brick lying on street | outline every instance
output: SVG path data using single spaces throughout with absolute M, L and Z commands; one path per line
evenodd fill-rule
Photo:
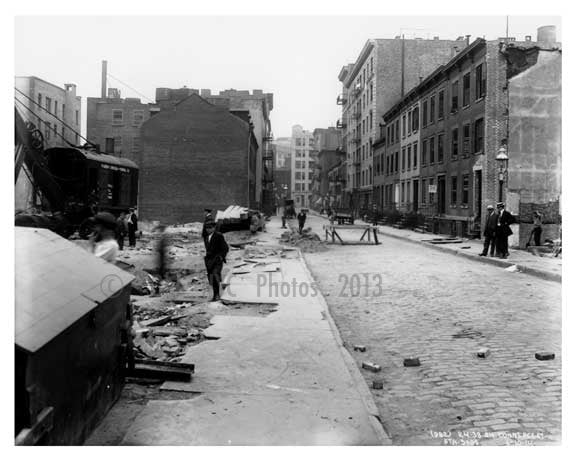
M 540 353 L 536 353 L 535 356 L 536 359 L 541 361 L 552 360 L 555 358 L 555 354 L 550 352 L 542 352 Z
M 365 352 L 366 350 L 366 346 L 362 345 L 354 345 L 354 351 Z
M 377 380 L 375 381 L 373 381 L 373 389 L 383 389 L 383 381 Z
M 405 358 L 403 362 L 404 367 L 415 367 L 420 366 L 420 362 L 419 358 Z
M 477 351 L 477 357 L 481 358 L 485 358 L 489 355 L 489 351 L 490 352 L 488 348 L 482 348 Z
M 381 366 L 373 363 L 371 362 L 362 362 L 362 368 L 366 369 L 370 371 L 377 372 L 381 371 Z

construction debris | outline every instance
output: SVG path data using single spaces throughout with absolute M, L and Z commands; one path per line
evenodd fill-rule
M 404 359 L 403 363 L 404 367 L 416 367 L 420 366 L 420 362 L 419 358 L 415 358 L 412 357 Z
M 321 239 L 319 235 L 312 231 L 310 227 L 303 229 L 302 233 L 292 229 L 281 234 L 280 242 L 284 243 L 288 243 L 299 247 L 302 251 L 307 252 L 325 251 L 327 248 L 325 243 Z
M 487 357 L 489 353 L 489 349 L 487 348 L 481 348 L 477 353 L 477 357 L 481 358 L 485 358 Z
M 535 358 L 538 360 L 543 361 L 551 360 L 555 359 L 555 354 L 550 352 L 541 352 L 535 354 Z
M 366 350 L 366 346 L 362 345 L 355 345 L 354 347 L 354 351 L 365 352 Z
M 376 372 L 380 372 L 381 370 L 381 366 L 373 363 L 371 362 L 362 362 L 362 368 L 371 371 Z

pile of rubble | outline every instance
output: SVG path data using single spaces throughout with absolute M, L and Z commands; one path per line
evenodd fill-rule
M 281 234 L 280 242 L 287 243 L 297 246 L 304 252 L 310 252 L 325 251 L 327 247 L 318 234 L 317 234 L 309 227 L 303 229 L 302 233 L 292 229 Z

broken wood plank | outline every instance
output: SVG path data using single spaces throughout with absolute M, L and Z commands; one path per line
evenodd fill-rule
M 187 331 L 185 328 L 177 327 L 164 327 L 156 327 L 152 328 L 152 333 L 157 336 L 187 336 Z
M 164 325 L 165 324 L 172 320 L 172 316 L 170 315 L 165 315 L 167 316 L 162 316 L 160 317 L 147 320 L 140 322 L 140 324 L 144 327 L 148 327 Z
M 42 410 L 38 416 L 34 425 L 30 428 L 26 428 L 21 430 L 15 439 L 15 445 L 20 446 L 27 446 L 36 445 L 44 435 L 52 430 L 53 424 L 53 407 L 47 407 Z
M 174 366 L 176 362 L 167 362 L 143 361 L 137 360 L 133 369 L 128 370 L 128 376 L 134 378 L 157 379 L 172 381 L 190 382 L 192 378 L 192 374 L 194 370 L 192 365 L 185 367 Z
M 196 366 L 193 364 L 181 362 L 169 362 L 152 360 L 140 359 L 136 359 L 136 363 L 147 365 L 156 365 L 160 364 L 160 365 L 178 368 L 190 370 L 190 371 L 194 372 Z

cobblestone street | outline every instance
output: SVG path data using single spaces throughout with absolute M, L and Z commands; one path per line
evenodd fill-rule
M 375 397 L 383 425 L 395 444 L 409 445 L 516 444 L 547 444 L 560 442 L 561 431 L 561 284 L 510 271 L 381 235 L 381 246 L 331 246 L 329 251 L 306 254 L 306 259 L 324 295 L 347 348 L 360 366 L 363 361 L 373 362 L 382 366 L 380 373 L 360 369 Z M 535 352 L 554 351 L 555 360 L 536 361 Z M 307 224 L 320 233 L 324 219 L 310 216 Z M 403 359 L 418 356 L 421 367 L 403 367 Z M 371 389 L 374 378 L 383 380 L 383 390 Z M 476 357 L 480 348 L 489 348 L 487 358 Z M 515 437 L 524 432 L 534 434 L 531 438 L 520 440 Z M 366 345 L 366 352 L 354 351 L 353 345 Z

